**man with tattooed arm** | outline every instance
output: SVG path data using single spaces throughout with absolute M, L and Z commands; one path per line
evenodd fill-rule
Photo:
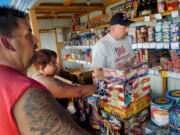
M 0 120 L 0 134 L 3 135 L 61 135 L 90 135 L 77 125 L 75 123 L 71 118 L 63 107 L 57 103 L 55 99 L 45 87 L 36 81 L 26 76 L 25 73 L 31 64 L 33 59 L 36 55 L 35 51 L 36 47 L 37 39 L 32 35 L 32 31 L 26 19 L 27 15 L 26 13 L 17 10 L 13 8 L 5 7 L 0 7 L 0 113 L 1 111 Z

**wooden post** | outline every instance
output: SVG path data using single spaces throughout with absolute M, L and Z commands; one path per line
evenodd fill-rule
M 37 45 L 38 49 L 41 49 L 42 48 L 40 40 L 40 37 L 38 27 L 37 20 L 36 16 L 35 9 L 30 9 L 29 11 L 30 23 L 32 30 L 33 35 L 35 35 L 35 37 L 36 37 L 38 41 Z
M 55 29 L 54 34 L 56 43 L 56 47 L 57 55 L 59 62 L 59 69 L 62 70 L 63 70 L 62 60 L 60 52 L 60 46 L 58 42 L 57 33 Z
M 166 95 L 167 87 L 167 77 L 162 77 L 162 83 L 163 95 L 165 96 Z
M 63 36 L 63 40 L 66 41 L 67 41 L 66 30 L 66 28 L 62 28 Z

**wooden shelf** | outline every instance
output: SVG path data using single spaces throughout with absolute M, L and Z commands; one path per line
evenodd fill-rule
M 90 45 L 82 45 L 80 46 L 66 46 L 63 48 L 68 49 L 92 49 L 93 47 L 93 45 L 88 46 Z
M 90 32 L 92 30 L 90 28 L 86 29 L 78 30 L 71 32 L 71 34 L 74 34 L 82 32 Z
M 136 22 L 137 21 L 143 21 L 144 20 L 144 16 L 140 17 L 134 18 L 129 20 L 131 20 Z M 163 16 L 165 16 L 170 15 L 173 10 L 171 11 L 166 11 L 160 14 Z M 155 17 L 155 14 L 150 14 L 149 17 L 150 15 L 151 19 Z M 178 10 L 180 11 L 180 9 L 175 9 Z M 158 14 L 158 13 L 157 12 L 157 14 Z
M 109 24 L 105 24 L 100 26 L 94 27 L 95 30 L 99 29 L 106 28 L 110 26 Z
M 93 65 L 91 63 L 91 62 L 83 60 L 73 59 L 68 59 L 64 58 L 63 61 L 67 61 L 76 63 L 81 64 Z
M 99 29 L 106 28 L 110 26 L 109 24 L 103 24 L 105 25 L 98 26 L 91 28 L 79 30 L 71 32 L 71 34 L 79 33 L 84 32 L 90 32 L 92 28 L 93 29 L 95 30 Z
M 87 32 L 92 30 L 90 29 L 95 29 L 95 30 L 109 27 L 111 25 L 107 24 L 105 24 L 103 25 L 91 28 L 80 30 L 75 31 L 71 32 L 72 34 L 80 32 Z M 144 16 L 140 16 L 142 17 L 139 17 L 131 19 L 129 19 L 136 22 L 139 21 L 143 21 L 144 20 Z M 160 14 L 163 16 L 165 16 L 170 15 L 173 10 L 171 11 L 166 11 Z M 150 14 L 149 17 L 150 15 L 151 19 L 155 17 L 155 14 Z M 180 9 L 175 9 L 178 10 L 180 11 Z

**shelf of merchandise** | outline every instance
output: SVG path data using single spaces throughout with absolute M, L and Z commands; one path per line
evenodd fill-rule
M 132 48 L 135 49 L 180 49 L 179 44 L 179 42 L 146 42 L 142 43 L 136 43 L 132 44 Z
M 78 30 L 71 32 L 73 35 L 73 33 L 88 32 L 89 31 L 90 32 L 93 28 L 95 30 L 105 28 L 107 28 L 111 25 L 107 24 L 103 24 L 105 25 L 98 26 L 91 28 L 86 29 Z M 175 11 L 174 10 L 170 11 L 166 11 L 161 13 L 151 14 L 146 16 L 150 16 L 151 20 L 153 18 L 155 18 L 156 14 L 161 14 L 161 16 L 165 16 L 170 15 L 172 11 Z M 144 21 L 144 16 L 140 16 L 142 17 L 137 17 L 129 20 L 131 20 L 136 22 L 139 21 Z M 180 11 L 179 7 L 177 10 L 176 8 L 176 10 Z
M 91 28 L 79 30 L 77 30 L 70 33 L 73 34 L 85 32 L 89 32 L 99 29 L 107 28 L 111 25 L 107 24 L 103 24 L 105 25 L 98 26 Z
M 66 46 L 63 48 L 68 49 L 92 49 L 93 47 L 93 45 L 82 45 L 80 46 Z
M 175 11 L 174 10 L 170 11 L 166 11 L 161 13 L 152 14 L 146 16 L 150 16 L 150 18 L 155 18 L 155 15 L 157 14 L 161 14 L 161 16 L 165 16 L 170 15 L 172 11 Z M 130 20 L 137 22 L 135 21 L 143 21 L 144 20 L 144 16 L 140 16 L 142 17 L 137 17 Z M 174 9 L 180 11 L 179 7 L 178 9 Z
M 83 60 L 71 59 L 62 59 L 70 62 L 73 62 L 79 64 L 86 64 L 91 66 L 92 65 L 91 62 Z

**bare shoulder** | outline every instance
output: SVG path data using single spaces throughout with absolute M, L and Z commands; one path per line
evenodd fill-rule
M 70 135 L 74 133 L 78 135 L 82 135 L 79 131 L 86 133 L 85 134 L 87 133 L 79 127 L 74 123 L 69 115 L 64 108 L 59 105 L 49 92 L 41 89 L 32 87 L 27 90 L 19 99 L 15 105 L 13 111 L 18 127 L 22 135 L 23 134 L 34 135 L 38 134 L 45 135 Z

